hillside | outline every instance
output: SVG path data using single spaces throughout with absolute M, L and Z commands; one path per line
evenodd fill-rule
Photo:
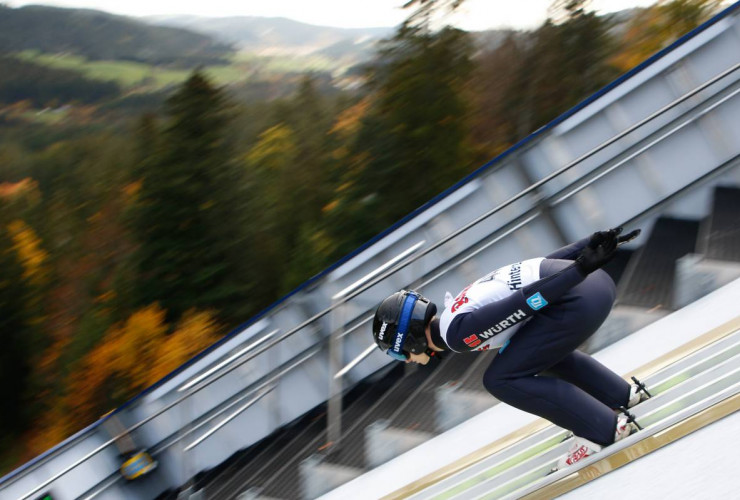
M 348 44 L 360 47 L 391 35 L 394 31 L 391 27 L 347 29 L 332 27 L 311 25 L 284 18 L 272 18 L 245 16 L 214 18 L 191 16 L 154 16 L 142 18 L 155 25 L 185 28 L 203 34 L 211 36 L 224 43 L 232 44 L 240 49 L 251 52 L 294 53 L 306 54 L 319 51 L 337 44 Z
M 270 57 L 288 57 L 309 59 L 330 69 L 340 69 L 342 73 L 354 65 L 366 62 L 374 56 L 377 42 L 394 34 L 395 28 L 387 27 L 347 29 L 327 26 L 312 25 L 285 18 L 275 18 L 244 16 L 213 18 L 182 15 L 180 16 L 149 16 L 141 19 L 154 25 L 184 28 L 212 37 L 220 42 L 229 44 L 243 52 Z M 494 29 L 473 33 L 476 46 L 482 50 L 495 48 L 509 31 Z
M 42 66 L 11 57 L 0 56 L 0 105 L 11 104 L 16 102 L 25 101 L 32 105 L 40 108 L 54 103 L 61 104 L 72 102 L 85 103 L 94 103 L 117 97 L 120 92 L 119 86 L 113 82 L 99 81 L 85 78 L 76 71 Z
M 32 50 L 48 53 L 69 53 L 85 57 L 90 60 L 122 60 L 181 67 L 187 67 L 224 62 L 232 52 L 231 47 L 202 34 L 191 32 L 181 28 L 153 26 L 139 20 L 98 11 L 82 9 L 67 9 L 43 6 L 30 6 L 15 8 L 0 5 L 0 52 L 17 52 Z

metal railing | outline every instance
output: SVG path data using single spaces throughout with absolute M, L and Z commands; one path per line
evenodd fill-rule
M 657 111 L 641 121 L 586 153 L 564 167 L 538 182 L 476 219 L 453 234 L 455 236 L 510 205 L 554 178 L 592 156 L 664 113 L 740 68 L 739 63 L 719 75 Z M 658 137 L 621 158 L 612 165 L 599 169 L 598 173 L 589 177 L 583 182 L 583 177 L 543 200 L 550 207 L 557 206 L 614 170 L 624 165 L 668 137 L 702 117 L 739 93 L 740 88 L 736 88 L 696 114 L 683 121 Z M 417 286 L 421 289 L 437 279 L 471 259 L 486 249 L 538 217 L 541 212 L 536 206 L 508 223 L 515 223 L 512 227 L 492 239 L 422 282 Z M 375 344 L 370 344 L 366 350 L 340 370 L 343 375 L 372 353 Z M 413 259 L 416 260 L 452 239 L 448 236 Z M 368 322 L 373 316 L 368 316 L 360 323 L 354 326 L 353 330 Z M 638 218 L 631 218 L 632 222 Z M 608 161 L 601 165 L 607 165 Z
M 403 257 L 364 277 L 361 285 L 354 283 L 334 296 L 332 304 L 284 333 L 275 337 L 277 330 L 270 332 L 222 362 L 178 388 L 184 394 L 94 449 L 22 496 L 22 500 L 30 497 L 105 449 L 118 439 L 136 430 L 256 357 L 282 342 L 301 330 L 309 326 L 367 290 L 427 255 L 516 202 L 537 191 L 551 181 L 694 96 L 740 69 L 740 63 L 731 67 L 570 162 L 432 244 L 407 259 Z M 543 201 L 553 206 L 557 205 L 602 177 L 699 118 L 740 93 L 740 89 L 736 88 L 721 99 L 704 108 L 698 113 L 609 167 L 601 169 L 583 182 L 583 177 Z M 539 216 L 541 212 L 538 208 L 532 208 L 492 233 L 493 237 L 486 242 L 464 251 L 465 255 L 454 262 L 446 265 L 420 284 L 419 289 L 452 270 Z M 267 376 L 272 383 L 280 379 L 283 375 L 320 351 L 327 339 L 323 339 L 316 345 L 304 351 L 301 361 L 286 368 L 285 364 L 275 369 Z M 334 373 L 329 374 L 330 379 L 340 379 L 372 353 L 375 345 L 371 345 L 349 363 Z M 9 480 L 6 484 L 15 482 L 33 471 L 61 451 L 60 449 Z M 238 413 L 230 416 L 187 448 L 192 449 L 247 408 L 243 406 Z M 372 316 L 363 319 L 348 331 L 344 331 L 340 337 L 348 334 L 369 320 Z M 407 255 L 421 249 L 420 245 Z M 729 85 L 739 85 L 736 80 Z M 702 101 L 694 110 L 706 102 Z M 259 389 L 254 389 L 249 392 L 254 393 Z

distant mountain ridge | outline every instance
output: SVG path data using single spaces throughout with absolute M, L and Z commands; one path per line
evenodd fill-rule
M 390 27 L 368 28 L 342 28 L 312 25 L 280 17 L 271 18 L 267 17 L 241 16 L 212 18 L 195 16 L 149 16 L 140 19 L 155 25 L 182 28 L 210 36 L 223 43 L 227 43 L 245 51 L 261 53 L 270 52 L 304 54 L 319 52 L 339 46 L 356 46 L 360 50 L 385 37 L 391 36 L 395 28 Z
M 125 60 L 157 64 L 167 64 L 188 67 L 225 61 L 233 51 L 227 44 L 217 42 L 208 36 L 176 27 L 153 26 L 137 19 L 86 9 L 69 9 L 36 5 L 12 8 L 0 4 L 0 53 L 34 50 L 50 53 L 67 52 L 83 56 L 92 60 Z

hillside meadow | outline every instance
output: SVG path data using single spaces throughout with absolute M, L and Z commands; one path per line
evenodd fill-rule
M 32 50 L 26 50 L 14 54 L 18 59 L 49 67 L 77 71 L 86 78 L 104 81 L 114 81 L 124 89 L 133 89 L 154 91 L 182 83 L 186 80 L 191 70 L 169 68 L 165 66 L 118 60 L 89 60 L 83 56 L 67 53 L 53 54 Z M 262 56 L 247 52 L 237 52 L 229 57 L 230 65 L 208 65 L 201 68 L 202 72 L 210 77 L 217 84 L 226 85 L 242 82 L 259 77 L 265 77 L 287 73 L 299 73 L 317 71 L 332 71 L 340 69 L 339 65 L 332 62 L 330 58 L 319 55 L 284 55 Z

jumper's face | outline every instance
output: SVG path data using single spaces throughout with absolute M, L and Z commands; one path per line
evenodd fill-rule
M 427 353 L 418 354 L 408 353 L 408 358 L 405 363 L 415 363 L 425 365 L 430 361 L 430 357 Z M 424 331 L 429 345 L 433 346 L 431 339 L 430 326 L 428 323 Z
M 418 354 L 409 353 L 409 358 L 404 362 L 409 363 L 415 363 L 425 365 L 429 362 L 430 358 L 426 353 Z

